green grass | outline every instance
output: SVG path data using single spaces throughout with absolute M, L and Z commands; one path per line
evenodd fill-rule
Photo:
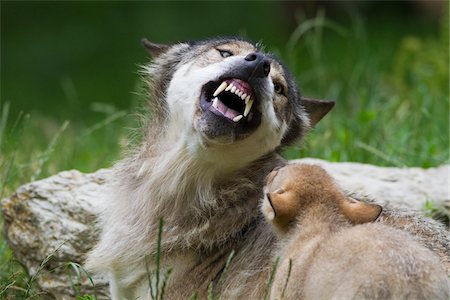
M 0 199 L 9 196 L 19 185 L 33 180 L 47 177 L 59 171 L 74 168 L 87 172 L 111 165 L 119 156 L 120 148 L 125 144 L 127 133 L 126 126 L 135 126 L 132 121 L 127 118 L 129 112 L 116 110 L 111 107 L 107 113 L 99 114 L 99 121 L 85 124 L 78 122 L 63 121 L 59 122 L 40 115 L 20 114 L 13 120 L 8 114 L 9 103 L 1 103 L 0 110 L 2 117 L 0 124 Z M 29 277 L 18 262 L 13 259 L 12 253 L 3 237 L 0 236 L 0 299 L 39 299 L 40 293 L 35 282 L 36 277 Z M 77 291 L 76 283 L 79 279 L 82 269 L 76 264 L 72 262 L 67 262 L 68 274 L 74 273 L 73 290 Z M 0 217 L 0 228 L 4 227 Z M 48 260 L 43 262 L 42 269 L 48 261 Z
M 444 21 L 441 30 L 441 35 L 437 37 L 425 37 L 407 36 L 399 38 L 394 45 L 385 44 L 380 40 L 371 40 L 366 31 L 366 25 L 359 20 L 354 20 L 354 26 L 343 29 L 332 24 L 326 24 L 318 17 L 315 27 L 286 55 L 296 68 L 305 95 L 327 98 L 336 100 L 336 107 L 318 126 L 302 147 L 295 147 L 286 151 L 286 157 L 291 158 L 310 156 L 335 161 L 353 161 L 386 166 L 416 166 L 427 167 L 436 166 L 449 161 L 449 85 L 448 28 Z M 311 54 L 310 67 L 301 73 L 302 63 L 298 58 L 306 52 Z M 332 51 L 338 51 L 342 56 L 333 55 L 327 47 L 333 47 Z M 383 52 L 383 48 L 388 48 L 390 53 Z
M 305 95 L 336 100 L 336 107 L 317 127 L 308 137 L 302 145 L 290 148 L 284 153 L 287 158 L 316 157 L 334 161 L 353 161 L 386 166 L 409 166 L 432 167 L 449 162 L 449 60 L 447 17 L 443 22 L 439 34 L 405 36 L 400 33 L 386 43 L 385 36 L 391 34 L 391 28 L 379 26 L 376 36 L 371 26 L 357 17 L 351 20 L 351 25 L 341 25 L 328 21 L 322 13 L 315 18 L 299 26 L 285 47 L 268 49 L 281 55 L 292 68 Z M 86 172 L 92 172 L 99 168 L 111 166 L 120 156 L 121 149 L 126 145 L 130 129 L 136 127 L 136 105 L 130 105 L 125 111 L 107 103 L 93 103 L 88 107 L 78 107 L 76 111 L 85 111 L 89 118 L 82 114 L 69 120 L 61 120 L 56 116 L 43 115 L 36 111 L 10 114 L 13 103 L 0 98 L 0 198 L 8 196 L 20 185 L 35 179 L 44 178 L 60 171 L 73 168 Z M 4 239 L 0 237 L 0 297 L 8 299 L 29 298 L 39 292 L 37 288 L 13 257 Z M 437 208 L 428 206 L 428 211 L 435 215 Z M 136 103 L 136 96 L 130 96 L 129 103 Z M 77 91 L 67 91 L 67 98 L 71 97 Z
M 147 269 L 148 283 L 150 294 L 152 300 L 160 300 L 164 299 L 164 295 L 168 280 L 171 274 L 172 270 L 171 268 L 166 269 L 163 274 L 161 266 L 161 245 L 164 222 L 163 219 L 160 219 L 158 229 L 157 241 L 157 245 L 155 253 L 155 260 L 156 270 L 150 270 L 148 264 L 149 266 L 148 259 L 146 266 Z

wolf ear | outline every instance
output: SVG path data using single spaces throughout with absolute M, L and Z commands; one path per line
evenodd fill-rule
M 315 99 L 312 99 L 304 97 L 300 97 L 300 103 L 303 107 L 307 113 L 309 117 L 311 123 L 311 127 L 313 127 L 332 109 L 336 102 L 332 101 L 323 101 Z
M 311 128 L 315 126 L 333 107 L 335 103 L 334 101 L 323 101 L 304 97 L 300 97 L 299 101 L 301 106 L 305 111 L 310 121 L 310 126 Z M 291 123 L 288 130 L 283 138 L 281 143 L 283 147 L 290 145 L 294 143 L 306 133 L 307 129 L 301 119 L 297 117 Z
M 375 204 L 371 203 L 367 203 L 361 202 L 349 197 L 345 197 L 347 198 L 341 200 L 339 204 L 340 209 L 344 216 L 348 218 L 353 224 L 361 224 L 375 221 L 378 218 L 382 211 L 382 206 Z
M 154 58 L 159 56 L 161 54 L 166 51 L 170 48 L 170 45 L 163 44 L 159 44 L 153 43 L 148 40 L 145 38 L 144 38 L 140 40 L 142 44 L 150 55 L 150 56 Z

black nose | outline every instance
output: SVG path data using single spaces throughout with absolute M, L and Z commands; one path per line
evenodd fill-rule
M 270 71 L 270 60 L 265 57 L 265 55 L 260 53 L 255 52 L 247 55 L 245 58 L 246 67 L 251 70 L 251 77 L 267 77 Z

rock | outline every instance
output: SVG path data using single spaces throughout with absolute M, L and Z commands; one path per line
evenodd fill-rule
M 82 276 L 81 282 L 74 288 L 67 274 L 67 264 L 71 262 L 82 263 L 86 252 L 92 247 L 98 236 L 95 226 L 96 217 L 100 210 L 101 199 L 108 196 L 109 183 L 111 182 L 111 170 L 103 169 L 91 174 L 84 174 L 74 170 L 62 172 L 49 178 L 30 183 L 21 187 L 10 197 L 2 201 L 6 237 L 16 257 L 28 270 L 31 276 L 36 276 L 36 281 L 40 288 L 56 299 L 73 299 L 75 295 L 83 295 L 87 293 L 94 293 L 94 288 L 86 276 Z M 430 169 L 410 168 L 390 168 L 354 163 L 332 163 L 315 159 L 303 159 L 295 161 L 322 165 L 347 191 L 366 194 L 380 202 L 388 202 L 391 206 L 408 207 L 419 211 L 427 200 L 431 200 L 437 205 L 450 207 L 449 177 L 450 165 Z M 108 299 L 106 278 L 93 277 L 97 299 Z M 42 261 L 49 261 L 41 267 Z
M 82 263 L 84 259 L 84 255 L 92 246 L 98 236 L 94 225 L 99 209 L 100 200 L 103 195 L 107 195 L 108 183 L 111 171 L 103 169 L 91 174 L 84 174 L 75 170 L 62 172 L 49 178 L 33 182 L 22 186 L 9 198 L 2 200 L 2 205 L 5 227 L 5 235 L 15 256 L 27 269 L 30 276 L 36 276 L 36 281 L 40 288 L 57 299 L 74 299 L 77 295 L 81 296 L 87 293 L 95 293 L 98 299 L 108 299 L 107 288 L 107 279 L 94 276 L 95 288 L 91 285 L 87 276 L 82 276 L 78 292 L 72 285 L 69 277 L 67 264 L 71 262 Z M 42 268 L 41 262 L 49 260 Z M 77 277 L 73 276 L 72 281 L 77 282 Z
M 382 202 L 388 203 L 394 206 L 410 208 L 418 211 L 422 210 L 426 201 L 431 201 L 434 205 L 442 207 L 450 207 L 450 165 L 443 165 L 439 167 L 426 169 L 418 168 L 407 168 L 379 167 L 371 165 L 358 163 L 331 163 L 323 160 L 307 158 L 293 161 L 320 165 L 329 172 L 344 189 L 350 192 L 363 194 Z

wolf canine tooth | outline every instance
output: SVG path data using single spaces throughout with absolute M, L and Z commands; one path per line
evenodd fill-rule
M 239 115 L 233 118 L 234 123 L 235 122 L 237 122 L 243 118 L 243 116 L 241 115 Z
M 213 97 L 215 97 L 219 94 L 224 90 L 227 88 L 228 84 L 224 81 L 216 90 L 213 95 Z
M 245 103 L 247 106 L 247 102 L 248 103 L 250 99 L 250 95 L 247 95 L 245 99 Z
M 244 113 L 244 116 L 247 116 L 249 113 L 253 104 L 253 100 L 250 100 L 246 105 Z
M 213 107 L 217 109 L 218 107 L 218 99 L 216 96 L 213 100 L 213 104 L 212 102 Z

